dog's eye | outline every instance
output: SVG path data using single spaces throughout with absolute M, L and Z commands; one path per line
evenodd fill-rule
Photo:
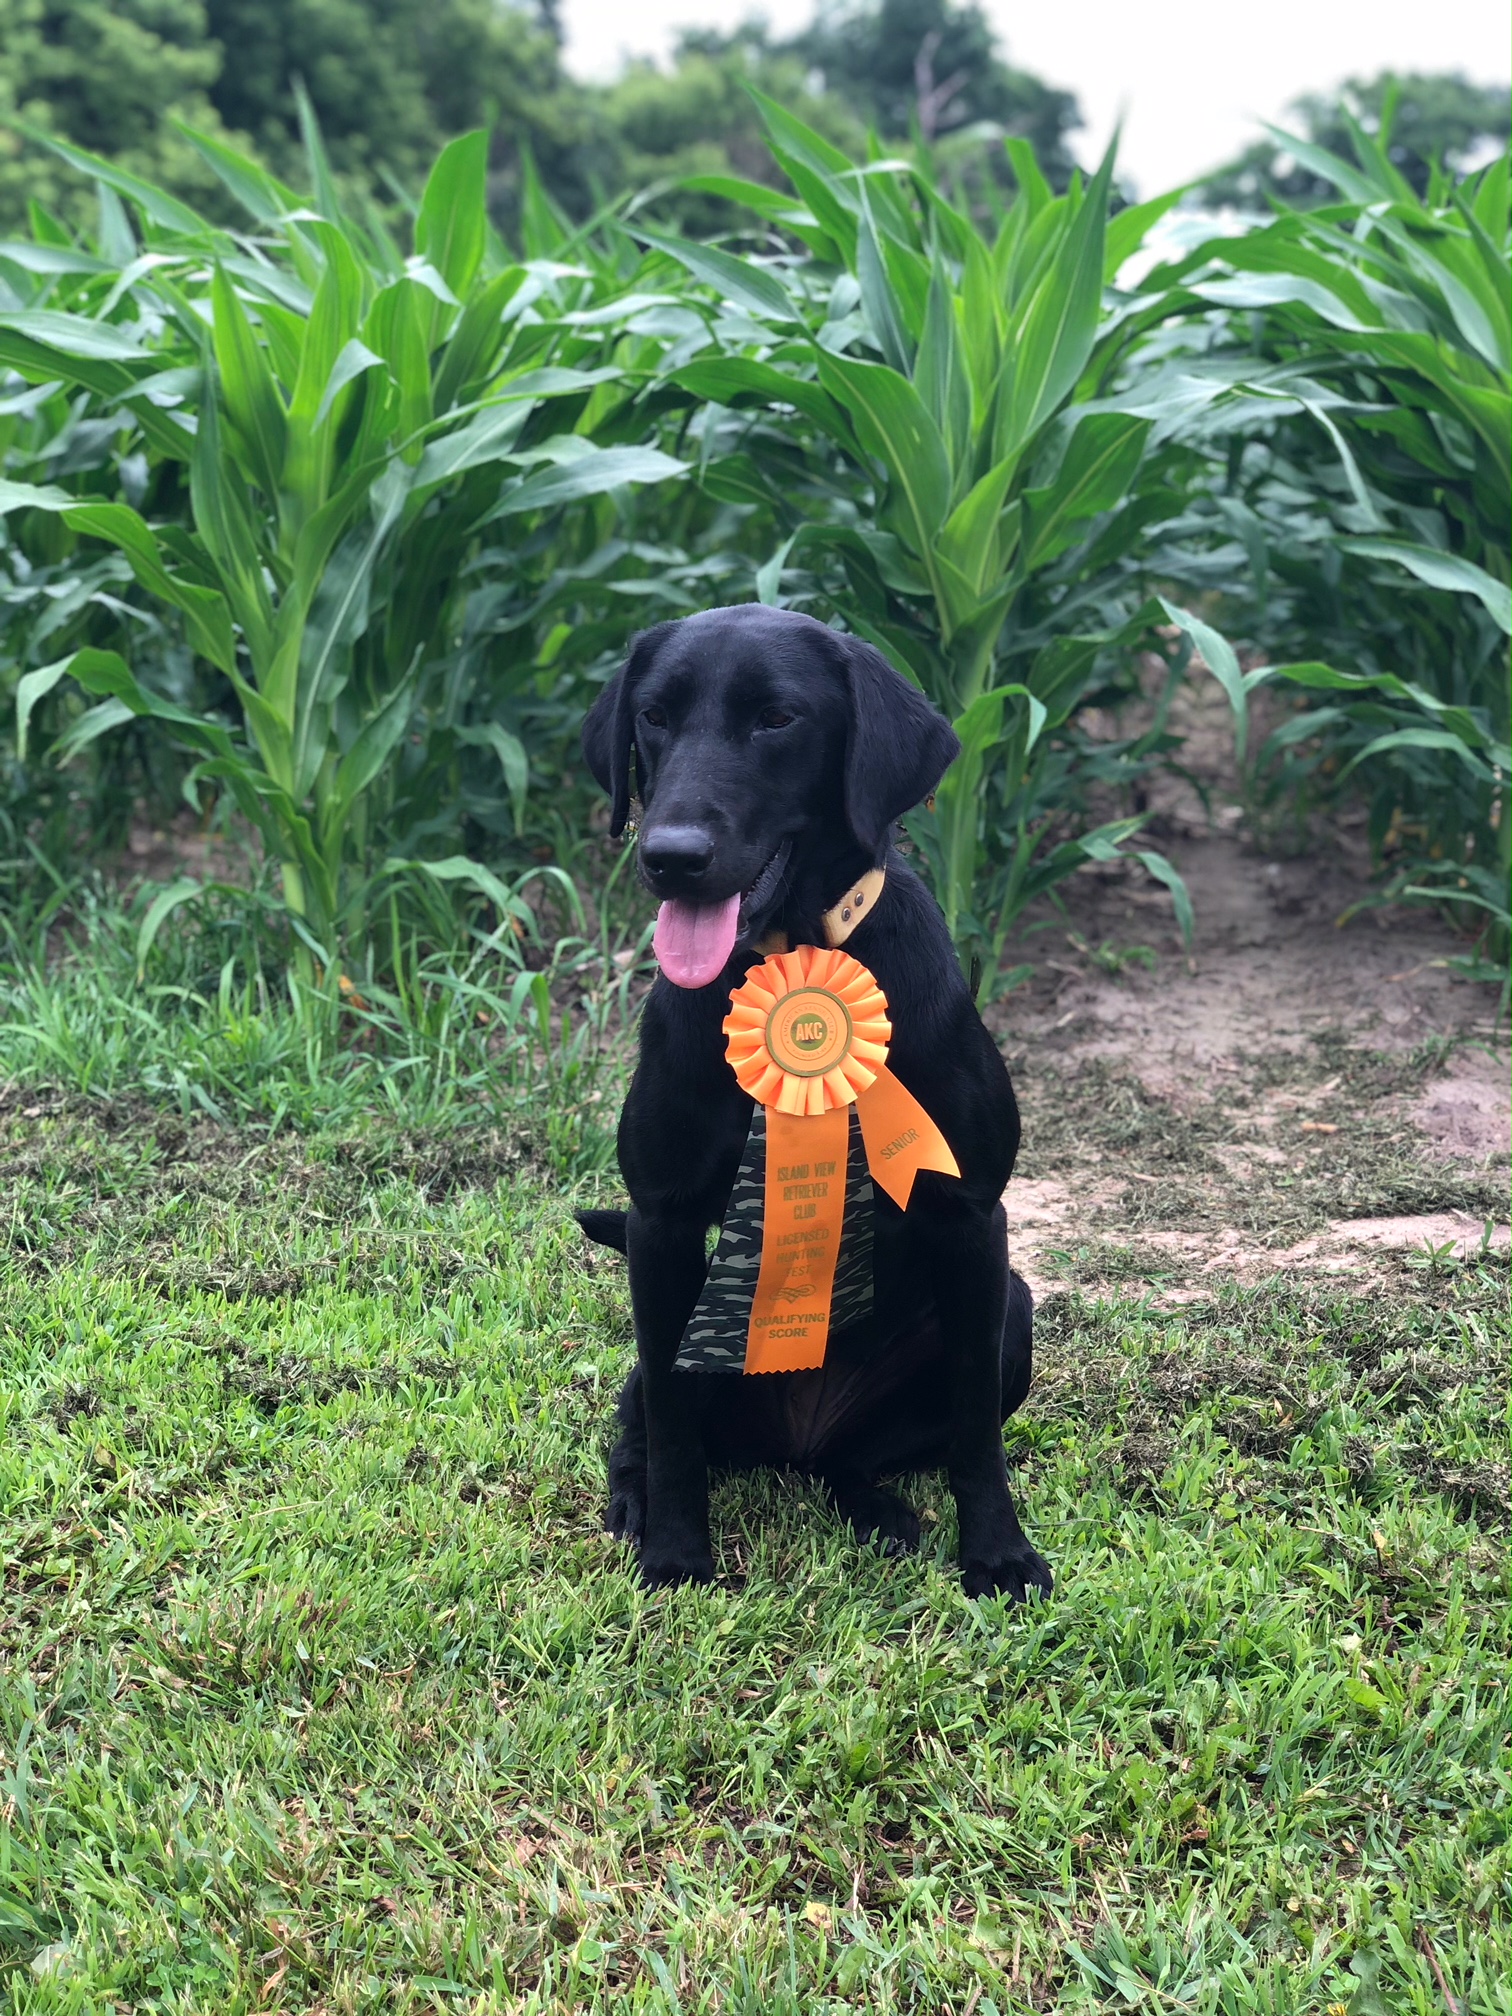
M 781 729 L 791 724 L 794 717 L 789 713 L 778 707 L 768 707 L 758 717 L 756 726 L 762 729 Z
M 642 721 L 647 725 L 653 728 L 665 728 L 668 724 L 668 718 L 664 708 L 653 705 L 643 710 L 641 716 Z

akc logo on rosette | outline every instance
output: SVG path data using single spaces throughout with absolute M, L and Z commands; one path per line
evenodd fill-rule
M 729 1061 L 742 1088 L 767 1108 L 795 1116 L 815 1115 L 849 1105 L 873 1083 L 886 1062 L 892 1033 L 885 996 L 870 971 L 843 951 L 807 946 L 771 957 L 750 972 L 731 998 L 730 1014 L 723 1023 Z

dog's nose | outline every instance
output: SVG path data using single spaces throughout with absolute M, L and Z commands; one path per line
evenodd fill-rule
M 695 877 L 703 874 L 713 862 L 715 849 L 713 837 L 706 829 L 695 825 L 666 825 L 643 830 L 640 841 L 640 859 L 647 872 L 654 877 Z

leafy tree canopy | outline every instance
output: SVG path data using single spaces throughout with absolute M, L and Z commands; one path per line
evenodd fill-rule
M 1353 158 L 1350 121 L 1383 142 L 1389 159 L 1420 196 L 1426 193 L 1435 164 L 1458 172 L 1507 147 L 1512 101 L 1507 86 L 1474 85 L 1459 74 L 1382 73 L 1370 81 L 1350 80 L 1336 96 L 1305 96 L 1294 102 L 1290 115 L 1300 136 L 1346 159 Z M 1335 186 L 1300 161 L 1279 142 L 1269 139 L 1251 144 L 1237 159 L 1205 179 L 1201 191 L 1206 202 L 1256 208 L 1274 197 L 1299 208 L 1335 199 Z
M 621 187 L 644 188 L 666 180 L 696 175 L 733 175 L 755 181 L 779 183 L 757 110 L 745 87 L 751 84 L 794 111 L 835 145 L 858 156 L 865 153 L 865 128 L 842 99 L 815 89 L 809 66 L 789 48 L 774 48 L 763 25 L 752 22 L 732 35 L 696 30 L 684 34 L 668 71 L 648 62 L 633 63 L 605 96 L 605 111 L 617 151 Z M 658 215 L 674 215 L 682 228 L 703 236 L 731 226 L 731 206 L 714 197 L 681 190 L 658 203 Z
M 806 33 L 778 44 L 757 24 L 732 34 L 688 33 L 670 69 L 635 63 L 613 87 L 583 87 L 561 69 L 556 0 L 540 0 L 530 14 L 504 0 L 0 0 L 0 236 L 24 229 L 29 199 L 73 224 L 90 217 L 95 199 L 85 179 L 4 122 L 17 119 L 111 159 L 227 221 L 229 199 L 172 121 L 223 132 L 297 187 L 305 180 L 294 83 L 307 90 L 338 179 L 390 206 L 413 195 L 445 140 L 483 125 L 493 132 L 489 208 L 507 232 L 515 224 L 522 150 L 530 150 L 548 190 L 570 215 L 584 216 L 606 192 L 704 172 L 779 181 L 745 85 L 756 84 L 844 149 L 861 153 L 868 126 L 889 140 L 960 138 L 984 121 L 1032 139 L 1051 181 L 1063 186 L 1073 168 L 1064 137 L 1080 121 L 1074 99 L 1004 64 L 982 9 L 952 0 L 881 0 L 858 9 L 821 11 Z M 685 228 L 713 230 L 733 220 L 728 204 L 684 191 L 669 201 Z
M 390 182 L 416 193 L 441 143 L 461 132 L 489 125 L 496 134 L 495 167 L 500 178 L 512 178 L 520 138 L 527 138 L 550 179 L 569 200 L 583 193 L 595 163 L 588 98 L 562 75 L 555 37 L 527 14 L 498 0 L 205 0 L 209 23 L 226 59 L 210 95 L 225 124 L 245 133 L 274 171 L 298 181 L 301 143 L 291 81 L 303 80 L 336 170 L 380 190 Z
M 213 131 L 221 125 L 210 93 L 222 69 L 222 55 L 211 39 L 203 0 L 0 0 L 0 234 L 14 235 L 24 227 L 29 199 L 65 214 L 94 210 L 92 194 L 63 163 L 26 142 L 9 122 L 17 118 L 107 156 L 133 172 L 174 189 L 191 201 L 215 196 L 214 178 L 165 117 L 172 113 Z
M 732 35 L 704 30 L 685 32 L 669 73 L 648 64 L 634 66 L 608 96 L 609 117 L 624 148 L 624 175 L 631 186 L 678 174 L 732 172 L 754 179 L 779 181 L 743 84 L 749 82 L 788 107 L 843 149 L 860 155 L 868 128 L 892 143 L 947 143 L 940 165 L 947 182 L 975 183 L 986 168 L 1007 183 L 1007 163 L 992 143 L 995 133 L 1029 138 L 1052 185 L 1064 189 L 1075 167 L 1066 136 L 1082 123 L 1076 99 L 1001 61 L 993 30 L 979 6 L 948 0 L 878 0 L 876 5 L 837 7 L 822 3 L 811 27 L 786 41 L 774 41 L 761 23 L 748 23 Z M 687 223 L 715 228 L 719 207 L 684 195 L 675 200 Z
M 225 209 L 221 187 L 171 125 L 172 118 L 230 135 L 295 185 L 303 181 L 294 82 L 304 81 L 339 178 L 392 200 L 394 188 L 416 190 L 441 145 L 460 131 L 487 125 L 495 131 L 495 210 L 508 216 L 522 141 L 528 141 L 550 182 L 571 205 L 585 207 L 593 175 L 612 171 L 612 160 L 596 139 L 591 95 L 564 77 L 550 29 L 500 0 L 0 0 L 0 117 L 17 118 L 127 166 L 218 215 Z M 93 194 L 74 172 L 9 128 L 0 128 L 0 234 L 21 228 L 29 197 L 72 220 L 93 210 Z
M 826 85 L 886 137 L 905 138 L 916 130 L 927 142 L 978 122 L 991 122 L 1032 141 L 1047 176 L 1063 187 L 1074 167 L 1065 135 L 1082 123 L 1073 94 L 1052 88 L 1003 62 L 992 27 L 979 5 L 955 5 L 952 0 L 875 0 L 875 4 L 821 9 L 812 27 L 789 45 L 821 74 Z

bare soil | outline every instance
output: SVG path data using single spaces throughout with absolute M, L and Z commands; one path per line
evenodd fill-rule
M 1015 956 L 1036 962 L 1036 975 L 989 1014 L 1019 1086 L 1025 1131 L 1019 1170 L 1005 1197 L 1014 1260 L 1040 1292 L 1142 1280 L 1160 1302 L 1181 1302 L 1270 1275 L 1331 1276 L 1356 1289 L 1390 1279 L 1405 1264 L 1432 1270 L 1508 1248 L 1509 1083 L 1507 1037 L 1495 989 L 1460 981 L 1446 963 L 1466 946 L 1422 909 L 1369 910 L 1340 921 L 1370 891 L 1360 844 L 1346 826 L 1308 855 L 1269 857 L 1243 835 L 1235 808 L 1208 818 L 1191 798 L 1158 813 L 1162 847 L 1187 879 L 1199 922 L 1194 956 L 1184 954 L 1166 893 L 1134 867 L 1093 863 L 1061 890 L 1063 908 L 1032 916 Z

